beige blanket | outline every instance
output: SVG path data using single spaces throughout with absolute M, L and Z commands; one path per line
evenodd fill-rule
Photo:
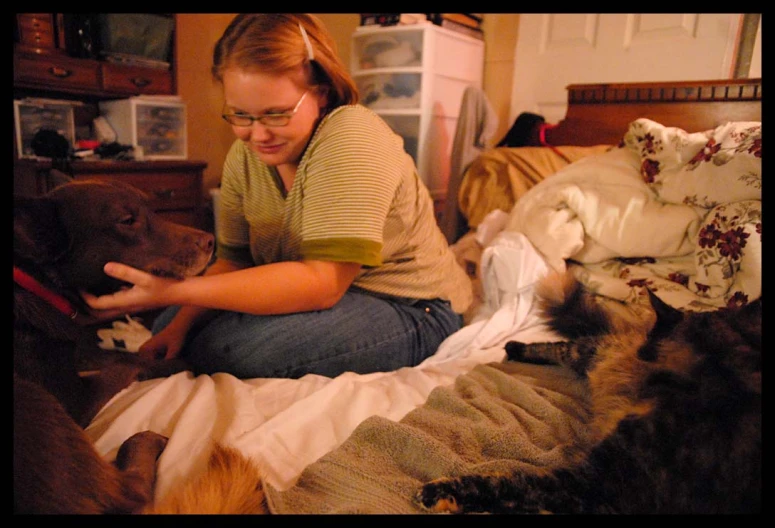
M 485 471 L 499 471 L 522 467 L 541 466 L 548 467 L 564 463 L 577 452 L 570 444 L 585 446 L 588 442 L 586 423 L 588 415 L 586 383 L 561 367 L 511 363 L 481 364 L 467 374 L 459 376 L 452 386 L 435 388 L 425 403 L 397 422 L 378 417 L 369 418 L 360 424 L 342 445 L 305 469 L 295 486 L 282 493 L 267 485 L 270 510 L 275 513 L 422 513 L 412 499 L 422 483 L 438 477 Z
M 608 144 L 587 147 L 573 146 L 558 146 L 556 151 L 546 147 L 502 147 L 486 150 L 469 165 L 463 176 L 457 196 L 460 210 L 470 228 L 476 228 L 491 211 L 498 209 L 508 213 L 517 201 L 526 194 L 529 189 L 569 164 L 589 156 L 602 153 L 611 148 Z

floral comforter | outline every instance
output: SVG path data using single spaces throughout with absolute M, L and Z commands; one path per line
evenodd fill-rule
M 524 233 L 553 269 L 561 270 L 570 265 L 585 284 L 600 294 L 631 302 L 644 298 L 646 287 L 675 307 L 700 311 L 745 304 L 761 296 L 762 269 L 761 244 L 761 122 L 732 122 L 704 132 L 690 133 L 643 118 L 632 122 L 620 145 L 605 153 L 577 161 L 536 185 L 518 201 L 512 210 L 505 230 Z

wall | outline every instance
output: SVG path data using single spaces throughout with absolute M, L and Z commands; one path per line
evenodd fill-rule
M 482 27 L 485 38 L 485 45 L 484 90 L 498 117 L 498 128 L 492 139 L 493 145 L 505 136 L 512 124 L 510 117 L 510 106 L 514 69 L 514 53 L 518 36 L 519 14 L 504 13 L 498 14 L 488 13 L 483 15 L 483 22 Z
M 186 14 L 177 14 L 176 35 L 176 65 L 178 93 L 187 104 L 188 152 L 191 159 L 203 160 L 209 163 L 204 173 L 203 187 L 206 190 L 217 186 L 220 180 L 220 173 L 224 158 L 234 138 L 231 128 L 220 117 L 223 101 L 220 88 L 212 79 L 210 72 L 214 44 L 221 35 L 235 14 Z
M 318 16 L 330 32 L 336 43 L 339 55 L 349 69 L 351 48 L 351 39 L 352 35 L 360 23 L 360 15 L 349 13 L 325 14 L 319 13 L 315 15 Z

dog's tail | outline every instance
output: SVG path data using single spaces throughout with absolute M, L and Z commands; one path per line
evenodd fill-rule
M 639 305 L 627 304 L 595 294 L 585 288 L 570 271 L 563 273 L 550 273 L 538 284 L 537 291 L 542 309 L 548 318 L 550 327 L 564 337 L 572 340 L 580 337 L 602 335 L 614 332 L 626 326 L 640 326 L 652 319 L 647 316 L 650 310 Z
M 160 501 L 144 509 L 142 513 L 149 514 L 269 514 L 260 475 L 257 466 L 235 449 L 216 443 L 210 458 L 205 472 L 179 488 L 170 492 Z

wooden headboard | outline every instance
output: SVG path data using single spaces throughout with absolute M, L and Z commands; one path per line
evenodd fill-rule
M 616 144 L 620 141 L 630 122 L 638 118 L 645 117 L 664 125 L 682 128 L 688 132 L 704 131 L 729 121 L 761 121 L 761 78 L 755 79 L 602 84 L 576 84 L 568 86 L 568 107 L 565 118 L 554 127 L 545 131 L 546 142 L 552 146 L 571 145 L 588 146 L 598 144 Z
M 613 83 L 609 84 L 575 84 L 568 86 L 568 106 L 565 118 L 555 125 L 542 126 L 537 122 L 529 134 L 525 146 L 569 146 L 617 145 L 633 120 L 640 118 L 648 118 L 666 126 L 677 127 L 692 133 L 708 130 L 730 121 L 761 121 L 761 78 L 747 79 L 670 82 Z M 457 193 L 465 174 L 450 175 L 445 213 L 442 222 L 442 229 L 449 242 L 455 242 L 467 229 L 467 221 L 460 212 Z

